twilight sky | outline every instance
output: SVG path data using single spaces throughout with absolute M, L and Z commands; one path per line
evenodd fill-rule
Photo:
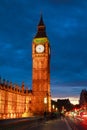
M 87 0 L 30 0 L 0 0 L 0 73 L 1 77 L 6 79 L 7 80 L 12 81 L 12 83 L 17 83 L 20 87 L 23 80 L 25 82 L 25 86 L 31 88 L 32 84 L 32 41 L 37 31 L 37 26 L 39 22 L 41 11 L 43 15 L 43 19 L 46 26 L 46 31 L 50 42 L 51 50 L 51 89 L 52 97 L 78 97 L 82 89 L 87 88 Z

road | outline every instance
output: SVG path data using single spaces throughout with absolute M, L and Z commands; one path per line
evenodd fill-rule
M 21 130 L 72 130 L 69 125 L 66 119 L 60 120 L 56 119 L 58 120 L 52 120 L 48 121 L 38 124 L 36 124 L 30 127 L 27 126 L 26 128 L 22 128 Z
M 67 120 L 69 124 L 72 129 L 73 130 L 87 130 L 87 120 L 82 120 L 81 118 L 75 117 L 73 118 L 67 118 Z
M 83 121 L 79 119 L 75 118 L 69 118 L 65 117 L 67 118 L 55 119 L 46 121 L 48 120 L 39 119 L 41 120 L 34 120 L 36 121 L 32 120 L 30 122 L 30 119 L 24 120 L 26 119 L 20 119 L 18 122 L 18 119 L 14 121 L 12 121 L 14 122 L 10 124 L 6 124 L 6 126 L 2 127 L 0 125 L 0 130 L 87 130 L 87 123 L 86 123 Z
M 6 127 L 1 128 L 1 127 L 0 125 L 0 130 L 59 130 L 57 129 L 62 130 L 72 130 L 69 125 L 67 120 L 65 119 L 54 119 L 52 120 L 47 120 L 49 121 L 45 120 L 37 120 L 33 122 L 28 122 L 30 121 L 26 122 L 28 121 L 20 122 L 15 124 L 15 122 L 13 122 L 13 124 L 9 125 L 11 124 L 7 125 L 6 123 Z

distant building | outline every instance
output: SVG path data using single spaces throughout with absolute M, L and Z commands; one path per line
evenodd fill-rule
M 72 109 L 73 108 L 73 104 L 70 103 L 69 99 L 58 99 L 57 101 L 57 105 L 60 112 L 64 106 L 65 110 L 66 108 L 66 111 L 68 111 Z
M 52 107 L 52 111 L 53 110 L 53 108 L 55 111 L 56 107 L 59 112 L 61 112 L 63 107 L 66 111 L 72 110 L 74 106 L 74 105 L 70 103 L 69 99 L 58 99 L 57 101 L 51 100 L 51 102 L 52 106 L 55 106 L 53 107 L 55 108 Z
M 87 90 L 85 89 L 83 89 L 80 94 L 80 98 L 79 102 L 80 106 L 87 105 Z
M 3 82 L 0 78 L 0 118 L 2 119 L 13 118 L 26 117 L 34 115 L 41 115 L 45 112 L 43 111 L 51 112 L 51 101 L 50 84 L 50 46 L 48 38 L 46 34 L 46 31 L 42 16 L 41 15 L 40 21 L 38 25 L 38 29 L 36 35 L 33 40 L 32 45 L 32 90 L 29 90 L 25 88 L 24 84 L 23 82 L 21 87 L 20 87 L 17 85 L 12 85 L 12 83 L 9 83 L 4 80 Z

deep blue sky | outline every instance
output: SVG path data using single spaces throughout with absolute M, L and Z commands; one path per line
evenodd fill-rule
M 32 42 L 33 38 L 35 35 L 37 30 L 37 26 L 40 18 L 40 13 L 42 12 L 45 25 L 46 25 L 46 31 L 50 42 L 51 48 L 51 86 L 52 96 L 54 97 L 79 96 L 80 93 L 82 89 L 87 88 L 87 0 L 30 0 L 0 0 L 0 73 L 1 77 L 6 79 L 7 80 L 12 81 L 12 83 L 16 83 L 21 86 L 22 81 L 26 82 L 25 83 L 25 86 L 31 88 L 32 84 Z

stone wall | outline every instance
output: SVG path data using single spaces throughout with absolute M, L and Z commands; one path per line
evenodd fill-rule
M 0 119 L 16 118 L 19 118 L 23 116 L 24 118 L 24 113 L 26 113 L 25 117 L 26 116 L 28 115 L 29 116 L 30 111 L 31 113 L 31 103 L 30 105 L 32 95 L 32 91 L 28 91 L 30 90 L 24 88 L 24 84 L 23 82 L 21 87 L 20 87 L 17 85 L 12 85 L 11 81 L 9 84 L 4 80 L 4 82 L 1 82 L 1 79 L 0 82 Z

